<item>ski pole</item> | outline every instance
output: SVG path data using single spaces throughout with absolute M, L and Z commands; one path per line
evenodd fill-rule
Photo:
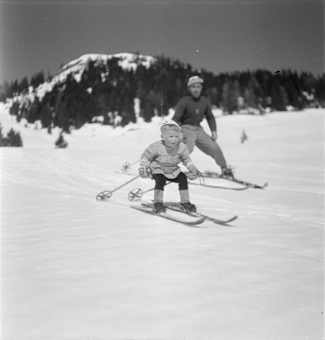
M 128 195 L 128 199 L 131 201 L 140 199 L 143 195 L 144 194 L 154 190 L 154 188 L 149 189 L 145 191 L 144 191 L 140 188 L 135 188 L 130 191 Z M 200 182 L 201 183 L 196 185 L 205 185 L 204 180 L 204 179 L 201 173 L 199 172 L 197 177 L 199 178 Z M 171 184 L 173 182 L 167 182 L 166 186 L 167 185 Z M 187 174 L 188 178 L 192 179 Z M 195 184 L 197 183 L 192 183 Z
M 107 190 L 108 191 L 104 191 L 98 194 L 96 197 L 97 200 L 105 200 L 111 197 L 113 193 L 114 192 L 130 183 L 131 182 L 135 180 L 141 176 L 139 175 L 136 176 L 130 180 L 126 182 L 118 187 L 111 191 Z
M 147 189 L 149 190 L 144 191 L 140 188 L 136 188 L 132 190 L 131 190 L 128 195 L 128 199 L 131 201 L 140 199 L 143 195 L 144 194 L 154 190 L 156 188 Z M 172 183 L 173 182 L 169 182 L 165 185 L 168 185 Z

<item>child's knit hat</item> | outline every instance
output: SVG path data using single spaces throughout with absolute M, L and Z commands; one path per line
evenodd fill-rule
M 180 128 L 180 126 L 173 120 L 169 120 L 171 121 L 166 121 L 162 123 L 162 127 L 166 125 L 174 125 Z
M 171 120 L 170 121 L 166 121 L 162 123 L 161 127 L 161 131 L 165 126 L 174 126 L 178 128 L 180 132 L 181 128 L 175 121 Z

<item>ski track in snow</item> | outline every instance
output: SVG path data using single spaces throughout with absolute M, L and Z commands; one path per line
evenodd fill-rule
M 67 138 L 69 145 L 67 149 L 54 149 L 58 131 L 50 135 L 15 122 L 0 106 L 0 120 L 6 132 L 11 127 L 20 131 L 25 148 L 1 148 L 1 230 L 2 252 L 2 339 L 257 339 L 324 339 L 324 136 L 324 110 L 307 110 L 303 112 L 275 113 L 264 116 L 227 116 L 218 118 L 219 142 L 230 164 L 234 165 L 237 178 L 260 184 L 269 183 L 265 190 L 252 189 L 236 191 L 189 186 L 191 199 L 202 213 L 222 219 L 236 215 L 240 218 L 227 227 L 206 221 L 196 229 L 131 209 L 129 205 L 152 201 L 153 192 L 146 193 L 140 201 L 128 202 L 128 193 L 135 188 L 147 190 L 153 187 L 153 181 L 139 178 L 112 194 L 108 201 L 100 202 L 95 199 L 99 192 L 116 188 L 137 175 L 138 163 L 131 167 L 128 175 L 121 173 L 121 166 L 126 161 L 135 162 L 149 144 L 159 139 L 159 118 L 148 124 L 140 123 L 124 128 L 113 129 L 94 124 L 72 132 Z M 191 157 L 201 171 L 219 171 L 210 158 L 195 150 Z M 165 201 L 179 202 L 177 186 L 172 184 L 165 188 Z M 236 186 L 223 180 L 206 179 L 206 184 Z M 241 145 L 240 136 L 244 128 L 249 140 Z

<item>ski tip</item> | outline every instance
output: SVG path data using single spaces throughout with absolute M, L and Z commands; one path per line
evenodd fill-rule
M 247 188 L 264 189 L 268 186 L 268 183 L 265 183 L 264 185 L 248 184 L 246 186 Z
M 237 215 L 233 217 L 226 221 L 221 221 L 217 224 L 225 225 L 228 225 L 232 222 L 238 219 L 238 216 Z
M 268 185 L 267 181 L 266 183 L 263 184 L 265 185 L 259 186 L 255 186 L 255 188 L 260 189 L 265 189 Z
M 238 219 L 238 217 L 236 214 L 234 217 L 229 220 L 229 223 L 234 221 Z

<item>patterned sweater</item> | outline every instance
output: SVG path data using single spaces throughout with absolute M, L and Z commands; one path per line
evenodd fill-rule
M 182 162 L 188 169 L 193 163 L 190 157 L 190 155 L 186 146 L 183 142 L 179 142 L 176 146 L 168 147 L 162 139 L 150 145 L 142 154 L 140 162 L 140 166 L 150 166 L 153 174 L 162 174 L 169 178 L 175 178 L 180 174 L 181 170 L 178 164 Z

